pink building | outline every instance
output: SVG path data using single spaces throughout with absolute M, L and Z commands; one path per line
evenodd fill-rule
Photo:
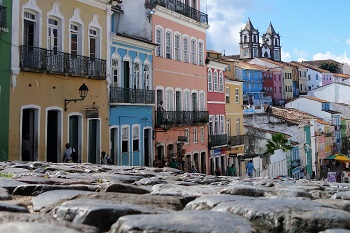
M 210 61 L 207 66 L 208 86 L 207 103 L 209 114 L 209 139 L 210 161 L 210 174 L 214 174 L 215 168 L 220 167 L 222 174 L 225 174 L 227 164 L 226 163 L 225 154 L 227 146 L 227 142 L 229 141 L 227 133 L 225 131 L 226 127 L 225 118 L 225 97 L 226 97 L 224 88 L 225 84 L 225 69 L 228 65 L 218 62 L 214 61 Z
M 147 5 L 150 10 L 149 17 L 152 22 L 152 28 L 153 42 L 158 45 L 154 52 L 153 71 L 153 81 L 156 98 L 157 108 L 155 112 L 155 128 L 154 132 L 155 148 L 155 166 L 165 166 L 173 160 L 178 162 L 179 168 L 189 172 L 193 166 L 202 173 L 208 173 L 208 126 L 207 95 L 207 86 L 205 56 L 206 29 L 208 28 L 208 19 L 206 14 L 200 12 L 200 0 L 186 1 L 165 0 L 161 1 L 149 0 Z M 164 107 L 159 107 L 162 102 Z

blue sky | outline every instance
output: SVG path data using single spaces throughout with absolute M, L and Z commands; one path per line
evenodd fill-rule
M 249 17 L 254 27 L 258 29 L 261 37 L 265 33 L 271 21 L 275 31 L 281 35 L 282 57 L 283 61 L 331 59 L 350 64 L 350 23 L 347 19 L 350 15 L 350 0 L 201 0 L 201 11 L 208 14 L 210 27 L 207 31 L 207 49 L 222 52 L 225 50 L 225 55 L 239 54 L 239 32 L 245 25 Z

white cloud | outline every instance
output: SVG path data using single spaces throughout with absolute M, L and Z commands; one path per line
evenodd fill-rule
M 251 0 L 235 0 L 234 4 L 225 0 L 207 0 L 207 7 L 206 7 L 209 20 L 209 25 L 210 27 L 207 31 L 207 49 L 214 50 L 222 53 L 224 49 L 226 55 L 239 54 L 239 41 L 240 43 L 239 34 L 240 30 L 245 27 L 245 22 L 241 22 L 248 19 L 243 19 L 245 11 L 251 6 Z M 202 7 L 203 10 L 203 4 Z
M 346 42 L 347 45 L 350 45 L 350 39 L 347 39 Z
M 298 62 L 302 62 L 306 60 L 307 59 L 301 57 L 297 59 Z
M 289 52 L 285 52 L 282 48 L 281 53 L 281 60 L 287 62 L 291 61 L 291 56 Z
M 350 64 L 350 58 L 348 57 L 347 56 L 347 52 L 345 52 L 341 55 L 338 56 L 330 53 L 328 50 L 326 53 L 318 53 L 313 56 L 313 60 L 320 60 L 331 59 L 339 62 L 344 63 Z

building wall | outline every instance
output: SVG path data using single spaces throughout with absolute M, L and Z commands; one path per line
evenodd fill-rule
M 24 109 L 31 109 L 35 111 L 37 121 L 36 125 L 37 137 L 34 145 L 37 155 L 34 159 L 44 161 L 52 155 L 47 153 L 49 131 L 52 126 L 48 126 L 48 110 L 57 112 L 59 149 L 57 147 L 58 157 L 62 157 L 64 144 L 69 141 L 69 117 L 73 115 L 81 118 L 79 153 L 83 161 L 87 161 L 90 153 L 90 162 L 99 162 L 100 150 L 107 150 L 109 141 L 101 139 L 101 135 L 108 135 L 108 97 L 106 80 L 100 80 L 82 77 L 65 76 L 42 73 L 20 71 L 17 76 L 16 72 L 19 68 L 19 51 L 16 47 L 12 52 L 12 83 L 13 91 L 11 92 L 10 125 L 9 145 L 10 151 L 9 160 L 21 160 L 22 134 L 23 113 Z M 64 1 L 22 0 L 14 3 L 15 7 L 13 14 L 13 20 L 18 22 L 19 28 L 13 31 L 12 44 L 21 46 L 23 42 L 23 12 L 25 8 L 37 12 L 39 40 L 37 45 L 44 49 L 48 49 L 48 32 L 47 27 L 48 15 L 53 14 L 62 24 L 58 32 L 62 34 L 62 52 L 70 53 L 69 32 L 70 19 L 80 21 L 81 25 L 83 41 L 81 55 L 89 56 L 88 42 L 89 24 L 98 27 L 100 31 L 99 52 L 97 56 L 106 60 L 106 5 L 99 1 L 94 1 L 90 4 L 79 1 L 72 1 L 70 5 Z M 90 130 L 91 119 L 99 122 L 97 127 L 96 152 L 89 151 L 89 137 L 92 137 Z M 79 99 L 78 89 L 84 82 L 89 88 L 88 96 L 82 101 L 71 102 L 67 105 L 68 109 L 64 110 L 65 99 Z M 86 108 L 98 109 L 98 118 L 88 118 L 85 114 Z
M 331 114 L 322 110 L 322 103 L 317 101 L 312 100 L 305 98 L 299 98 L 292 101 L 291 101 L 284 106 L 287 108 L 292 108 L 306 112 L 312 115 L 316 116 L 325 120 L 326 121 L 330 121 L 331 117 Z
M 292 80 L 293 82 L 292 75 L 292 67 L 286 66 L 284 66 L 284 72 L 283 87 L 284 99 L 292 99 L 293 97 L 293 85 Z
M 12 5 L 12 1 L 2 1 L 2 5 L 0 1 L 0 5 L 6 7 L 6 26 L 9 32 L 0 32 L 0 52 L 2 59 L 0 63 L 0 125 L 0 161 L 4 161 L 8 159 L 8 152 L 9 122 L 9 114 L 10 88 L 10 72 L 11 42 L 11 34 L 12 24 L 11 17 Z

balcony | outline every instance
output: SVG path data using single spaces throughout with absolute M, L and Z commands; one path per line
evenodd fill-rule
M 208 24 L 208 15 L 197 10 L 179 1 L 175 0 L 148 0 L 148 4 L 147 5 L 152 8 L 156 5 L 158 5 L 167 8 L 167 9 L 183 15 L 196 21 L 200 23 Z
M 331 132 L 327 132 L 329 133 L 325 133 L 325 137 L 333 137 L 333 133 Z
M 6 7 L 2 6 L 0 6 L 0 29 L 2 28 L 6 28 Z
M 165 129 L 168 129 L 172 127 L 185 126 L 193 126 L 197 125 L 206 124 L 209 120 L 209 115 L 208 111 L 157 111 L 156 114 L 156 127 L 161 127 Z
M 110 103 L 123 103 L 142 104 L 154 104 L 155 102 L 155 92 L 154 90 L 134 89 L 117 87 L 113 87 L 112 89 L 111 87 L 110 98 Z
M 244 135 L 239 135 L 235 136 L 231 136 L 229 137 L 229 141 L 231 146 L 235 146 L 244 145 Z
M 226 146 L 228 142 L 228 138 L 227 134 L 223 134 L 221 135 L 209 135 L 209 148 L 211 148 L 221 146 Z
M 101 59 L 87 57 L 79 55 L 74 55 L 67 53 L 35 47 L 27 46 L 20 46 L 20 64 L 21 70 L 25 71 L 40 72 L 45 72 L 54 74 L 74 76 L 83 77 L 87 77 L 95 79 L 99 79 L 106 80 L 106 61 Z

